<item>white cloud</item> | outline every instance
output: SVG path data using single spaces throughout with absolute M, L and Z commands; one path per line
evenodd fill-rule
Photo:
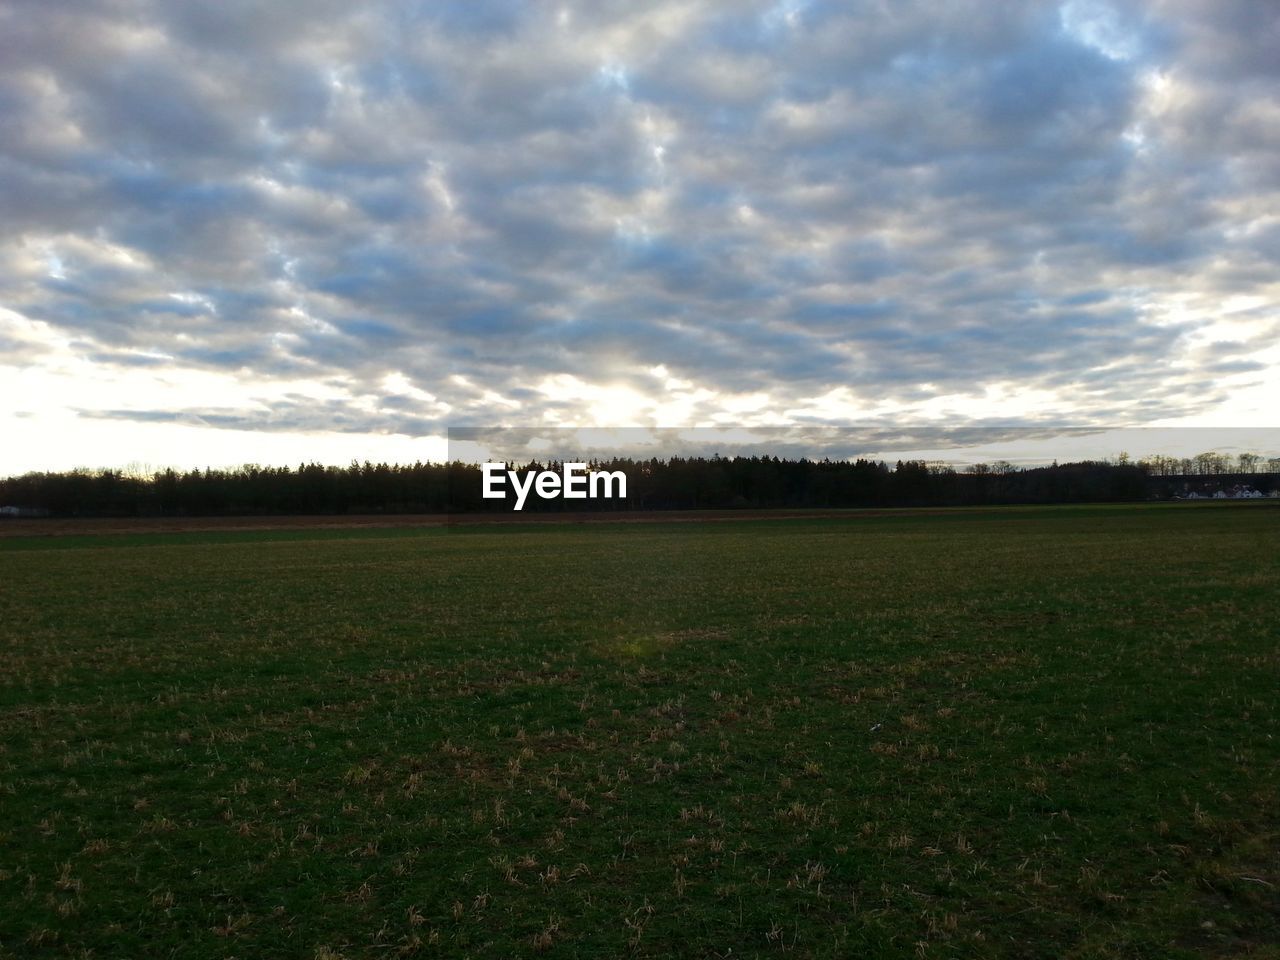
M 442 436 L 448 424 L 822 424 L 1015 417 L 1116 424 L 1272 417 L 1280 360 L 1269 344 L 1280 322 L 1280 177 L 1274 9 L 1244 0 L 1068 0 L 1016 5 L 824 2 L 564 4 L 544 15 L 535 7 L 321 3 L 305 22 L 277 8 L 149 0 L 131 9 L 89 0 L 73 14 L 59 5 L 23 4 L 0 69 L 0 300 L 22 316 L 0 329 L 0 362 L 17 371 L 23 437 L 82 443 L 68 416 L 142 447 L 185 417 L 180 455 L 194 462 L 228 437 L 332 434 L 335 447 L 397 436 Z

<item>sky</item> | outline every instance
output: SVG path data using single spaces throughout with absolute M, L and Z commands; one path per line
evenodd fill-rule
M 434 459 L 447 454 L 450 427 L 809 429 L 818 449 L 832 429 L 877 436 L 968 426 L 1026 429 L 1255 428 L 1280 426 L 1280 5 L 1255 0 L 735 2 L 189 2 L 178 0 L 9 0 L 0 7 L 0 474 L 81 466 L 195 466 Z

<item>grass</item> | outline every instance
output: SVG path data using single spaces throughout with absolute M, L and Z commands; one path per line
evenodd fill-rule
M 0 541 L 0 957 L 766 957 L 1077 958 L 1280 957 L 1280 508 L 1234 505 L 1019 510 L 752 522 L 505 526 L 298 536 L 297 531 Z

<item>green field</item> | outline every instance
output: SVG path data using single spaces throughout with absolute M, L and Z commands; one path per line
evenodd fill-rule
M 484 526 L 416 531 L 204 533 L 0 540 L 0 957 L 772 957 L 1280 957 L 1280 509 L 1264 503 L 965 511 L 807 520 Z

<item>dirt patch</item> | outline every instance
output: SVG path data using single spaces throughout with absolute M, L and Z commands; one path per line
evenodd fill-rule
M 0 519 L 0 539 L 12 537 L 108 535 L 224 531 L 378 529 L 540 523 L 653 523 L 804 519 L 839 519 L 937 515 L 962 512 L 995 512 L 982 508 L 920 508 L 749 510 L 618 511 L 549 513 L 437 514 L 197 517 Z
M 392 528 L 427 526 L 443 526 L 448 518 L 441 515 L 378 515 L 370 516 L 174 517 L 134 518 L 53 518 L 0 520 L 0 538 L 14 537 L 107 535 L 225 531 Z

